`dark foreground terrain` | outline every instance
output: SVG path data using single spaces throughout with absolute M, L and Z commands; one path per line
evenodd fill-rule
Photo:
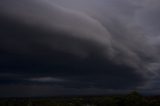
M 142 96 L 140 95 L 136 92 L 132 92 L 131 94 L 118 96 L 89 96 L 69 97 L 61 97 L 43 98 L 1 98 L 0 101 L 0 106 L 160 106 L 160 96 Z

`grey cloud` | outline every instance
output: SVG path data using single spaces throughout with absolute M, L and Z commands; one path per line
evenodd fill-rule
M 137 12 L 136 18 L 138 23 L 142 26 L 140 27 L 143 27 L 147 33 L 149 33 L 152 37 L 155 36 L 159 36 L 159 30 L 160 26 L 158 21 L 160 16 L 159 15 L 160 11 L 159 10 L 159 1 L 157 0 L 151 0 L 153 1 L 147 0 L 148 1 L 143 0 L 143 4 L 141 9 L 138 11 Z
M 29 49 L 30 48 L 26 46 L 29 45 L 33 45 L 33 41 L 36 40 L 37 43 L 39 43 L 43 44 L 47 46 L 52 46 L 54 48 L 59 49 L 63 51 L 63 49 L 74 52 L 72 49 L 79 49 L 79 53 L 83 52 L 82 48 L 80 44 L 79 44 L 81 39 L 82 40 L 90 41 L 91 43 L 87 45 L 95 45 L 91 42 L 97 42 L 98 45 L 102 47 L 109 49 L 110 43 L 110 36 L 106 29 L 96 20 L 86 15 L 81 13 L 77 13 L 73 11 L 69 10 L 68 11 L 62 8 L 53 5 L 53 6 L 48 3 L 45 4 L 47 5 L 40 3 L 37 7 L 36 1 L 35 2 L 25 1 L 17 1 L 18 6 L 16 7 L 18 8 L 14 8 L 14 3 L 10 3 L 13 4 L 7 8 L 7 0 L 6 2 L 2 3 L 1 10 L 7 10 L 5 11 L 1 11 L 7 14 L 4 15 L 10 14 L 8 16 L 12 15 L 13 13 L 13 17 L 12 19 L 16 18 L 20 20 L 23 20 L 23 24 L 29 27 L 31 26 L 34 27 L 32 28 L 37 27 L 35 32 L 33 33 L 37 34 L 37 30 L 42 30 L 40 29 L 44 28 L 44 34 L 47 30 L 50 35 L 46 35 L 44 40 L 44 38 L 43 34 L 41 37 L 40 35 L 38 39 L 35 39 L 36 37 L 23 35 L 23 37 L 27 38 L 22 40 L 24 40 L 24 45 L 16 45 L 16 43 L 18 40 L 18 37 L 13 37 L 12 41 L 8 41 L 7 42 L 8 38 L 7 39 L 3 36 L 2 41 L 2 45 L 14 46 L 15 45 L 17 46 L 17 50 L 19 46 L 19 48 L 25 47 L 25 51 Z M 26 4 L 26 8 L 24 7 L 23 6 L 24 10 L 21 14 L 18 10 L 25 4 Z M 73 39 L 74 45 L 76 44 L 76 46 L 74 46 L 73 47 L 71 43 L 69 43 L 71 39 Z M 15 33 L 23 33 L 25 32 L 21 32 L 25 29 L 20 29 L 22 31 L 18 31 Z M 8 42 L 13 44 L 11 45 L 7 44 L 3 44 Z M 29 9 L 27 6 L 27 4 L 32 6 Z M 52 7 L 51 9 L 47 7 L 48 5 Z M 66 38 L 64 43 L 64 41 L 63 36 Z M 42 13 L 38 11 L 43 10 Z M 7 13 L 8 10 L 11 13 Z M 14 26 L 11 26 L 12 30 Z M 31 29 L 27 29 L 31 31 L 33 30 Z M 55 33 L 59 33 L 56 36 Z M 18 42 L 21 42 L 21 38 Z M 20 23 L 16 26 L 21 25 Z M 78 42 L 77 41 L 76 39 L 80 40 Z M 29 40 L 32 39 L 31 41 L 26 41 Z M 45 7 L 41 7 L 41 5 L 43 6 Z M 66 46 L 64 49 L 64 45 Z M 7 48 L 11 48 L 13 47 L 9 47 Z M 54 34 L 54 36 L 51 35 Z M 69 36 L 66 35 L 69 34 Z M 52 38 L 52 40 L 49 39 Z M 36 6 L 37 8 L 35 9 Z M 79 27 L 74 27 L 77 26 Z M 65 32 L 65 37 L 64 35 Z
M 157 69 L 152 68 L 154 64 L 158 64 L 157 53 L 156 49 L 150 42 L 150 38 L 149 38 L 136 29 L 140 27 L 130 22 L 135 10 L 137 8 L 137 4 L 125 0 L 121 2 L 113 1 L 108 1 L 109 4 L 112 4 L 112 9 L 109 5 L 106 9 L 103 5 L 99 10 L 98 7 L 107 2 L 103 0 L 99 3 L 93 0 L 92 4 L 88 3 L 91 1 L 82 1 L 79 3 L 75 4 L 79 6 L 75 10 L 74 7 L 68 8 L 68 5 L 64 1 L 59 2 L 56 0 L 26 0 L 19 0 L 15 1 L 7 0 L 4 1 L 0 1 L 0 24 L 1 22 L 0 29 L 0 69 L 3 77 L 0 78 L 0 84 L 6 85 L 1 88 L 3 92 L 6 90 L 2 88 L 8 87 L 11 84 L 18 84 L 24 89 L 23 92 L 34 85 L 36 85 L 29 94 L 35 91 L 35 89 L 39 89 L 37 86 L 41 86 L 45 82 L 52 85 L 49 89 L 53 89 L 55 84 L 62 87 L 64 89 L 85 89 L 91 87 L 99 89 L 101 88 L 106 89 L 134 89 L 147 84 L 157 73 Z M 66 80 L 64 82 L 59 79 L 53 79 L 55 78 L 61 78 Z M 81 4 L 86 4 L 82 10 Z M 5 72 L 10 74 L 7 76 L 3 75 Z M 120 8 L 124 5 L 128 5 L 128 7 Z M 16 78 L 13 73 L 20 76 Z M 42 95 L 50 94 L 45 90 L 46 93 Z M 39 92 L 33 95 L 40 95 Z M 130 8 L 125 12 L 126 8 Z M 23 88 L 23 84 L 27 84 Z M 93 12 L 95 8 L 96 12 Z M 110 13 L 112 11 L 116 13 Z M 13 85 L 12 87 L 16 89 Z
M 27 79 L 27 80 L 32 81 L 35 82 L 33 81 L 38 82 L 64 82 L 66 80 L 63 79 L 51 77 L 37 77 L 39 78 L 35 78 Z

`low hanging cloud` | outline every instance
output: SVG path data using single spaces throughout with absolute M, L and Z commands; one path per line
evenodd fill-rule
M 62 82 L 66 80 L 64 80 L 59 78 L 47 77 L 41 77 L 37 78 L 32 78 L 28 80 L 31 81 L 35 82 L 33 81 L 38 82 L 45 82 L 43 83 L 48 82 Z
M 26 88 L 34 85 L 38 86 L 42 86 L 45 90 L 53 88 L 56 86 L 60 86 L 64 89 L 76 89 L 75 92 L 78 90 L 91 88 L 102 89 L 122 90 L 123 89 L 128 90 L 142 87 L 149 83 L 157 74 L 159 61 L 157 51 L 158 51 L 154 44 L 149 41 L 153 38 L 146 35 L 141 30 L 141 25 L 135 23 L 131 21 L 138 22 L 133 17 L 137 12 L 140 5 L 135 2 L 124 0 L 118 2 L 115 0 L 111 2 L 111 0 L 98 2 L 95 0 L 91 2 L 90 0 L 84 1 L 77 0 L 77 3 L 71 0 L 67 1 L 59 0 L 17 0 L 15 1 L 9 0 L 0 1 L 0 46 L 0 87 L 5 93 L 9 90 L 4 88 L 13 84 L 20 86 L 19 88 Z M 119 7 L 127 4 L 128 12 L 127 10 Z M 105 3 L 113 4 L 110 6 L 100 6 Z M 31 92 L 33 93 L 39 87 L 35 87 Z M 76 6 L 70 7 L 72 2 Z M 44 87 L 49 85 L 52 87 Z M 12 91 L 16 93 L 16 90 Z M 77 93 L 82 93 L 83 91 Z M 46 96 L 48 93 L 45 93 Z

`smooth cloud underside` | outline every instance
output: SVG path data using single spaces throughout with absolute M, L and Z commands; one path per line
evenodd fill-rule
M 8 91 L 6 88 L 10 86 L 14 88 L 10 93 L 12 96 L 17 94 L 12 93 L 17 91 L 16 84 L 22 93 L 28 88 L 32 89 L 29 94 L 40 95 L 44 94 L 37 94 L 42 91 L 37 87 L 43 88 L 45 92 L 44 96 L 50 93 L 46 91 L 56 90 L 58 85 L 62 90 L 67 89 L 71 89 L 78 90 L 91 88 L 100 89 L 133 89 L 142 87 L 148 83 L 157 73 L 157 68 L 152 67 L 158 64 L 157 51 L 153 44 L 150 41 L 151 37 L 144 35 L 138 30 L 140 26 L 137 26 L 129 20 L 123 21 L 128 17 L 132 17 L 129 15 L 130 11 L 124 12 L 125 9 L 122 9 L 122 14 L 117 14 L 117 16 L 109 11 L 102 16 L 102 15 L 106 8 L 104 7 L 101 14 L 97 8 L 94 9 L 99 13 L 91 11 L 97 2 L 94 0 L 91 7 L 89 4 L 90 0 L 87 1 L 85 8 L 80 9 L 81 4 L 74 10 L 75 7 L 67 8 L 68 5 L 64 6 L 64 1 L 60 2 L 56 0 L 17 0 L 15 1 L 10 0 L 0 1 L 0 45 L 0 88 L 4 97 Z M 136 6 L 134 7 L 137 3 L 135 1 L 133 6 L 135 10 Z M 100 0 L 104 3 L 106 1 Z M 121 3 L 124 5 L 125 1 Z M 122 16 L 126 14 L 127 17 Z M 15 86 L 11 85 L 15 83 Z M 112 3 L 116 2 L 116 0 Z

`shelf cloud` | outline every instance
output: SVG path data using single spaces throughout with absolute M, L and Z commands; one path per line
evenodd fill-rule
M 92 89 L 90 93 L 99 92 L 107 93 L 107 89 L 109 91 L 122 92 L 134 89 L 142 90 L 141 88 L 153 87 L 152 83 L 159 75 L 159 62 L 158 35 L 154 35 L 159 33 L 158 31 L 159 27 L 157 21 L 158 6 L 156 7 L 151 6 L 150 4 L 157 4 L 157 0 L 150 1 L 140 0 L 142 1 L 120 0 L 71 0 L 17 0 L 15 1 L 9 0 L 0 1 L 0 77 L 0 93 L 4 96 L 29 96 L 37 96 L 50 95 L 49 91 L 54 90 L 52 95 L 57 95 L 56 91 L 64 91 L 63 94 L 67 94 L 68 91 L 72 90 L 74 94 L 83 94 L 88 89 Z M 10 88 L 14 88 L 9 94 L 8 92 Z M 25 93 L 28 88 L 30 89 L 27 94 Z M 144 19 L 145 15 L 149 18 Z M 153 26 L 150 22 L 153 22 Z M 42 94 L 42 88 L 44 91 Z

